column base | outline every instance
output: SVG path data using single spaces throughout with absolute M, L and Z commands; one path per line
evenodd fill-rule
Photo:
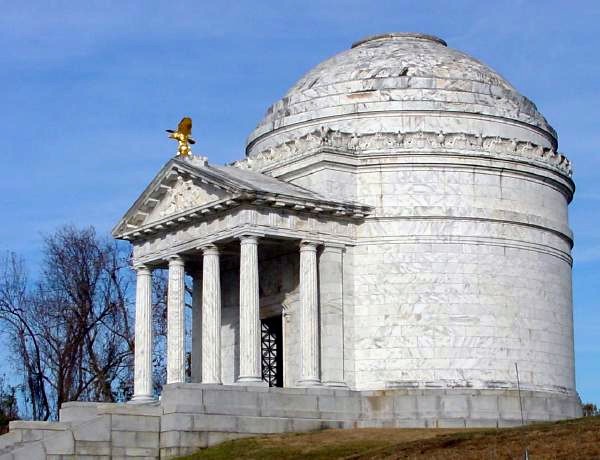
M 323 386 L 322 382 L 318 379 L 312 379 L 308 378 L 310 379 L 302 379 L 297 381 L 297 385 L 301 387 L 306 387 Z
M 326 381 L 322 383 L 324 386 L 338 388 L 345 389 L 349 388 L 347 384 L 345 382 L 341 381 Z
M 208 385 L 221 385 L 224 384 L 220 381 L 202 381 L 201 384 Z
M 130 401 L 128 401 L 128 404 L 142 404 L 156 402 L 156 398 L 150 395 L 134 395 Z
M 250 386 L 261 386 L 268 387 L 268 382 L 263 381 L 262 379 L 258 377 L 244 376 L 245 377 L 240 377 L 236 380 L 235 384 L 239 385 Z

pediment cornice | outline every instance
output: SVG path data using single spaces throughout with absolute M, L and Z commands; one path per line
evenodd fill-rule
M 278 210 L 286 209 L 291 212 L 316 214 L 333 219 L 362 219 L 371 212 L 372 208 L 364 205 L 325 199 L 322 197 L 269 192 L 255 189 L 244 181 L 226 177 L 219 169 L 209 167 L 206 162 L 172 159 L 161 170 L 113 230 L 113 236 L 118 239 L 135 240 L 159 233 L 171 231 L 194 222 L 213 219 L 233 208 L 246 204 L 263 208 L 268 207 Z

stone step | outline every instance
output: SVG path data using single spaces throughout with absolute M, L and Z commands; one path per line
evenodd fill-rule
M 16 433 L 21 433 L 22 440 L 0 451 L 0 460 L 30 460 L 45 459 L 50 456 L 73 455 L 75 452 L 75 442 L 71 425 L 67 423 L 53 422 L 26 422 L 20 421 L 10 430 L 14 429 Z
M 47 458 L 41 441 L 33 441 L 35 442 L 24 443 L 19 443 L 15 445 L 6 452 L 0 452 L 0 460 L 43 460 Z
M 20 440 L 22 443 L 26 443 L 40 440 L 53 435 L 59 432 L 63 432 L 70 429 L 70 424 L 61 422 L 37 421 L 12 421 L 9 425 L 10 432 L 13 432 L 20 436 Z
M 11 458 L 5 456 L 10 456 L 12 452 L 16 449 L 20 448 L 23 444 L 19 442 L 17 442 L 9 446 L 3 447 L 5 448 L 0 449 L 0 460 L 4 460 L 5 458 Z
M 71 402 L 63 403 L 59 412 L 59 420 L 62 422 L 83 422 L 92 419 L 98 415 L 98 408 L 99 404 L 96 402 L 86 402 L 75 401 Z
M 11 454 L 15 451 L 56 434 L 64 432 L 70 429 L 70 425 L 58 422 L 38 421 L 24 421 L 18 420 L 9 423 L 9 433 L 0 437 L 0 455 L 4 455 Z
M 1 436 L 0 437 L 0 454 L 6 449 L 10 449 L 12 446 L 21 441 L 21 433 L 11 431 Z
M 0 449 L 0 456 L 10 453 L 16 449 L 20 448 L 20 447 L 24 446 L 24 443 L 20 442 L 17 442 L 9 446 L 5 446 L 4 448 Z
M 9 434 L 12 434 L 14 442 L 6 442 L 3 448 L 0 449 L 0 460 L 13 460 L 26 459 L 45 458 L 45 454 L 41 456 L 40 452 L 45 452 L 44 446 L 47 442 L 50 446 L 56 444 L 55 437 L 57 440 L 60 436 L 68 438 L 73 438 L 70 433 L 71 427 L 69 423 L 42 421 L 23 421 L 19 420 L 10 422 L 9 427 Z

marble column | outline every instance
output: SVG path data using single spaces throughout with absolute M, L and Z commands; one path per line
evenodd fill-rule
M 344 380 L 344 342 L 343 311 L 343 261 L 344 247 L 340 245 L 325 244 L 318 259 L 320 319 L 321 380 L 324 385 L 339 387 L 346 387 Z
M 302 241 L 300 247 L 300 299 L 301 303 L 300 328 L 301 354 L 301 373 L 298 384 L 303 386 L 320 385 L 319 368 L 319 338 L 317 266 L 317 244 L 309 241 Z
M 262 384 L 261 355 L 261 332 L 259 308 L 259 285 L 258 262 L 258 238 L 254 236 L 241 236 L 240 241 L 240 330 L 239 344 L 240 348 L 240 374 L 237 382 L 247 384 Z
M 202 273 L 200 269 L 197 269 L 192 275 L 193 279 L 192 298 L 192 344 L 191 367 L 191 382 L 198 383 L 202 382 L 202 319 Z
M 217 247 L 212 244 L 203 248 L 203 272 L 202 303 L 202 383 L 217 384 L 221 384 L 221 296 L 220 275 L 219 252 Z
M 135 267 L 137 275 L 136 284 L 135 332 L 134 378 L 134 394 L 131 402 L 147 402 L 153 400 L 153 379 L 152 356 L 152 344 L 153 340 L 152 329 L 152 280 L 151 271 L 147 266 L 139 265 Z
M 185 382 L 185 275 L 184 262 L 181 257 L 175 256 L 169 259 L 168 282 L 167 317 L 167 384 Z

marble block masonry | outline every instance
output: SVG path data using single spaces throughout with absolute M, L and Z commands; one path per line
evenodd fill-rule
M 135 378 L 133 399 L 125 404 L 67 403 L 61 410 L 60 422 L 13 422 L 9 434 L 0 437 L 0 460 L 27 458 L 169 458 L 236 437 L 336 427 L 491 427 L 520 425 L 522 413 L 527 422 L 572 418 L 582 415 L 575 384 L 571 275 L 573 236 L 568 223 L 568 207 L 574 193 L 571 162 L 558 151 L 557 134 L 533 104 L 492 69 L 432 36 L 413 33 L 391 33 L 368 37 L 309 71 L 271 108 L 248 139 L 245 158 L 226 166 L 214 165 L 202 156 L 176 157 L 169 160 L 113 230 L 114 237 L 131 242 L 137 279 L 135 323 Z M 152 361 L 152 271 L 168 268 L 167 383 L 160 396 L 154 393 Z M 186 350 L 185 277 L 192 279 L 191 346 Z

